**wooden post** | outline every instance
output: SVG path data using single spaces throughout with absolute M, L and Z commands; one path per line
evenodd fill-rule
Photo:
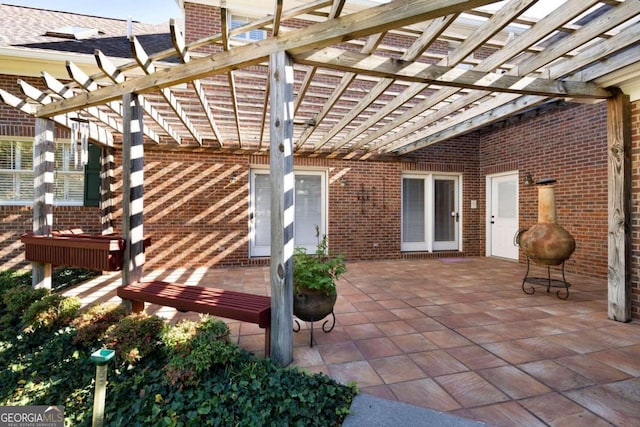
M 607 100 L 608 118 L 607 122 L 608 148 L 608 317 L 616 321 L 627 322 L 631 320 L 631 247 L 630 224 L 631 176 L 631 109 L 629 97 L 625 95 L 617 88 L 612 88 L 613 96 Z
M 114 201 L 113 196 L 114 174 L 115 163 L 114 158 L 114 151 L 112 147 L 103 147 L 101 155 L 100 188 L 100 200 L 101 222 L 101 228 L 102 234 L 110 234 L 114 232 L 113 223 L 113 219 Z
M 142 110 L 137 94 L 125 94 L 123 98 L 123 186 L 122 194 L 123 204 L 123 238 L 126 245 L 123 258 L 122 285 L 126 285 L 140 280 L 145 259 L 143 248 L 143 155 Z M 131 308 L 131 301 L 124 301 L 126 307 Z
M 33 232 L 37 235 L 50 235 L 53 221 L 54 175 L 54 122 L 48 119 L 36 118 L 35 127 L 35 136 L 33 148 L 34 188 L 33 223 Z M 52 265 L 47 263 L 32 262 L 32 286 L 36 288 L 43 288 L 52 289 Z
M 271 227 L 270 279 L 271 287 L 271 359 L 282 365 L 288 365 L 293 359 L 293 259 L 294 201 L 293 140 L 293 68 L 291 58 L 283 51 L 270 55 L 269 65 L 271 93 L 270 102 L 270 161 Z

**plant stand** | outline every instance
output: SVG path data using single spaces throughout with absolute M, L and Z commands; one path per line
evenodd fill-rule
M 569 296 L 569 288 L 571 285 L 565 280 L 564 265 L 564 260 L 562 263 L 561 272 L 562 280 L 551 278 L 550 267 L 551 266 L 547 265 L 547 277 L 529 277 L 530 265 L 530 259 L 527 255 L 527 269 L 522 284 L 522 288 L 523 292 L 530 295 L 535 292 L 534 286 L 545 286 L 547 289 L 547 293 L 549 293 L 551 288 L 560 288 L 556 293 L 558 299 L 567 300 Z M 566 293 L 563 297 L 561 294 L 563 288 Z M 527 288 L 525 284 L 533 285 Z
M 323 332 L 327 333 L 331 332 L 334 328 L 335 324 L 335 315 L 333 309 L 330 314 L 332 318 L 323 322 L 322 327 Z M 313 347 L 314 327 L 314 321 L 321 320 L 327 316 L 323 316 L 323 317 L 319 319 L 314 319 L 312 318 L 300 319 L 304 321 L 310 322 L 310 347 Z M 296 333 L 300 332 L 301 326 L 298 319 L 294 319 L 295 325 L 293 331 Z M 331 322 L 330 326 L 327 325 Z

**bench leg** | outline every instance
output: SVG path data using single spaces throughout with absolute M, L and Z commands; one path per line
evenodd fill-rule
M 271 328 L 270 327 L 266 327 L 268 328 L 265 328 L 265 357 L 269 357 L 270 355 L 270 332 Z
M 130 300 L 131 304 L 132 312 L 137 313 L 144 311 L 144 301 L 138 301 Z

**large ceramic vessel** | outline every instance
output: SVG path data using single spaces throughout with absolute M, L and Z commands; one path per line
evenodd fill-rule
M 556 213 L 554 187 L 553 185 L 556 181 L 552 179 L 544 179 L 535 184 L 538 186 L 538 223 L 521 233 L 519 237 L 519 243 L 528 257 L 537 264 L 546 265 L 560 265 L 571 256 L 575 249 L 575 240 L 571 234 L 556 222 Z

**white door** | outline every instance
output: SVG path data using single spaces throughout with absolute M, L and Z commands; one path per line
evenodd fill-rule
M 514 243 L 514 238 L 519 226 L 518 217 L 518 173 L 513 173 L 509 174 L 489 177 L 488 196 L 490 210 L 488 221 L 489 240 L 490 244 L 489 255 L 516 260 L 518 259 L 518 248 Z
M 294 246 L 306 248 L 308 254 L 315 252 L 318 242 L 326 232 L 326 181 L 324 172 L 308 171 L 295 171 L 295 184 L 294 201 L 295 205 L 294 222 Z M 250 256 L 255 257 L 270 256 L 270 227 L 271 223 L 270 216 L 270 183 L 268 170 L 254 170 L 251 175 L 250 196 Z
M 460 250 L 459 238 L 460 222 L 459 188 L 460 182 L 459 176 L 429 175 L 405 175 L 402 180 L 402 251 L 423 251 Z

